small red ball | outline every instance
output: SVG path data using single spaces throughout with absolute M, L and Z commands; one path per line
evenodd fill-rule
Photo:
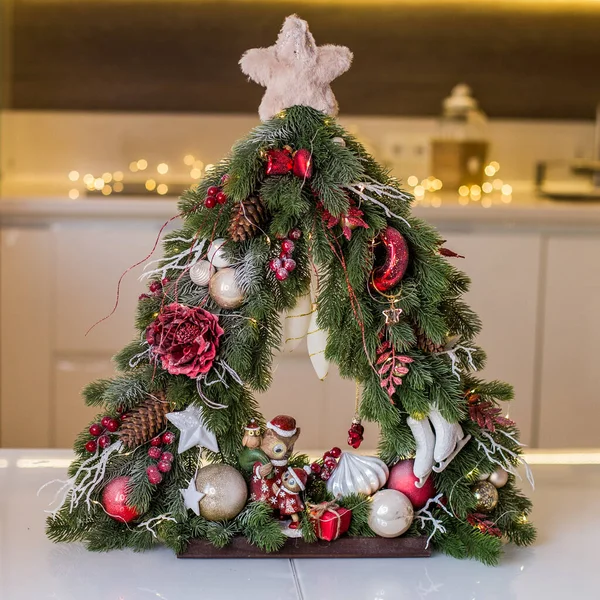
M 321 471 L 320 476 L 323 481 L 327 481 L 329 480 L 331 476 L 331 472 L 328 470 L 325 469 Z
M 85 448 L 87 452 L 91 453 L 95 453 L 97 449 L 97 444 L 95 440 L 90 440 L 85 444 Z
M 285 260 L 292 257 L 291 256 L 289 253 L 288 253 L 282 250 L 279 255 L 279 259 L 283 262 Z
M 89 432 L 92 436 L 97 437 L 103 432 L 103 429 L 101 425 L 97 423 L 90 425 Z
M 162 442 L 161 437 L 159 437 L 161 436 L 153 438 L 150 442 L 151 446 L 160 446 Z
M 175 439 L 175 434 L 169 431 L 164 433 L 163 432 L 162 439 L 163 444 L 167 445 L 172 443 Z
M 106 416 L 102 418 L 101 423 L 102 427 L 106 428 L 108 423 L 111 419 L 111 417 L 110 416 Z
M 316 462 L 313 462 L 310 466 L 312 472 L 316 474 L 318 474 L 321 472 L 322 468 L 320 464 Z
M 425 506 L 428 500 L 436 495 L 433 479 L 431 475 L 429 477 L 421 488 L 416 487 L 415 483 L 419 481 L 413 472 L 414 460 L 409 459 L 401 461 L 392 467 L 390 471 L 387 487 L 401 492 L 406 495 L 417 510 Z
M 335 459 L 331 457 L 327 457 L 329 458 L 325 459 L 324 463 L 327 468 L 331 470 L 335 469 L 337 467 L 337 463 Z
M 149 291 L 153 293 L 156 293 L 161 291 L 163 286 L 162 286 L 161 282 L 157 281 L 152 281 L 149 286 Z
M 102 496 L 102 504 L 108 515 L 114 519 L 126 523 L 131 521 L 139 516 L 137 509 L 127 504 L 127 496 L 128 490 L 131 480 L 129 477 L 123 476 L 115 479 L 108 483 L 104 489 Z
M 110 432 L 115 432 L 118 430 L 119 426 L 119 421 L 116 419 L 111 419 L 107 422 L 106 429 Z
M 172 453 L 167 451 L 168 452 L 163 452 L 160 457 L 161 462 L 162 461 L 165 461 L 172 462 L 174 458 L 173 454 Z
M 289 272 L 286 270 L 282 268 L 281 268 L 276 271 L 275 276 L 277 280 L 282 281 L 286 280 L 289 276 Z
M 153 466 L 148 467 L 146 471 L 149 482 L 154 485 L 158 485 L 162 480 L 162 476 L 156 465 L 151 465 Z
M 217 202 L 215 197 L 213 196 L 209 196 L 205 198 L 204 203 L 205 207 L 211 209 L 215 207 Z
M 207 196 L 212 197 L 216 196 L 219 192 L 220 191 L 218 187 L 216 186 L 210 186 L 207 190 Z
M 340 457 L 342 452 L 340 448 L 338 447 L 333 447 L 329 452 L 332 457 L 337 459 L 338 458 Z
M 299 240 L 302 236 L 302 232 L 299 228 L 295 228 L 289 231 L 288 237 L 293 240 Z
M 171 462 L 166 460 L 162 460 L 158 462 L 157 467 L 160 472 L 165 473 L 169 472 L 171 470 L 172 466 Z
M 296 261 L 290 258 L 287 258 L 284 260 L 282 265 L 285 270 L 289 272 L 293 272 L 295 270 L 296 266 Z
M 289 254 L 293 252 L 295 246 L 293 241 L 289 239 L 284 239 L 282 242 L 281 247 L 282 251 L 283 251 Z
M 225 204 L 227 201 L 227 195 L 223 192 L 221 191 L 217 193 L 215 197 L 218 204 Z
M 271 271 L 276 272 L 280 269 L 282 268 L 282 263 L 281 259 L 275 259 L 270 260 L 269 262 L 269 267 Z
M 160 448 L 160 447 L 155 446 L 151 446 L 148 450 L 148 456 L 156 460 L 160 459 L 162 452 Z
M 103 435 L 98 438 L 98 445 L 103 449 L 107 447 L 111 444 L 111 440 L 109 436 L 107 435 Z

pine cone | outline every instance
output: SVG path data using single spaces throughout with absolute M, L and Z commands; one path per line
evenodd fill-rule
M 236 211 L 232 217 L 229 229 L 230 236 L 235 242 L 245 241 L 255 236 L 262 227 L 266 220 L 267 216 L 267 211 L 260 197 L 256 196 L 251 196 L 238 204 Z
M 166 400 L 166 396 L 164 392 L 157 392 L 146 400 L 141 404 L 123 415 L 123 420 L 119 432 L 121 440 L 126 447 L 131 449 L 136 447 L 149 441 L 164 429 L 167 423 L 166 415 L 170 410 L 170 405 Z
M 427 338 L 423 331 L 419 327 L 415 332 L 417 340 L 416 344 L 419 349 L 425 352 L 434 353 L 439 353 L 444 350 L 445 344 L 438 344 L 434 343 L 431 339 Z

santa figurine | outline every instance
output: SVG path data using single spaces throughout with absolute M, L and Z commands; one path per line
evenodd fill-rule
M 277 505 L 281 516 L 291 516 L 292 522 L 289 526 L 290 529 L 297 529 L 299 524 L 299 513 L 304 510 L 304 504 L 300 495 L 305 489 L 310 467 L 306 467 L 306 469 L 288 467 L 288 469 L 283 473 L 280 486 L 275 483 L 272 487 L 277 500 Z

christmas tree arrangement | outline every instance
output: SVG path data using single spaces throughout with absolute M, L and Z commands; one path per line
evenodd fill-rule
M 180 200 L 181 229 L 165 236 L 164 257 L 147 265 L 150 290 L 139 299 L 136 324 L 139 335 L 115 357 L 119 375 L 92 383 L 84 390 L 85 402 L 102 410 L 75 442 L 76 459 L 60 489 L 47 528 L 52 541 L 83 541 L 91 551 L 130 547 L 140 551 L 164 543 L 181 555 L 219 555 L 234 547 L 272 557 L 300 548 L 324 548 L 328 555 L 352 555 L 352 542 L 368 543 L 373 556 L 427 554 L 431 546 L 456 557 L 474 557 L 488 564 L 497 562 L 504 541 L 530 545 L 536 532 L 526 518 L 532 505 L 516 488 L 522 449 L 515 424 L 503 415 L 500 403 L 513 397 L 509 384 L 476 378 L 486 356 L 473 342 L 481 323 L 460 297 L 468 290 L 468 279 L 451 262 L 456 258 L 433 228 L 410 215 L 411 196 L 336 122 L 337 104 L 329 83 L 348 69 L 353 56 L 346 47 L 317 46 L 305 22 L 295 16 L 287 18 L 274 47 L 250 50 L 240 59 L 243 72 L 267 89 L 259 110 L 263 123 L 235 144 L 230 154 Z M 357 398 L 336 399 L 349 416 L 348 444 L 355 450 L 361 445 L 364 420 L 379 422 L 381 432 L 378 457 L 332 448 L 317 462 L 292 452 L 301 431 L 293 416 L 277 415 L 265 421 L 252 394 L 270 387 L 274 352 L 292 350 L 305 339 L 316 374 L 323 379 L 334 362 L 342 377 L 356 381 Z

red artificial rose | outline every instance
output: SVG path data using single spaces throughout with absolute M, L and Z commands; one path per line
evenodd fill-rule
M 189 307 L 176 303 L 172 303 L 163 308 L 156 319 L 146 330 L 146 338 L 150 346 L 152 354 L 161 360 L 163 368 L 173 375 L 183 374 L 191 378 L 195 378 L 208 372 L 211 368 L 219 347 L 219 339 L 225 331 L 219 326 L 217 316 L 199 307 Z

